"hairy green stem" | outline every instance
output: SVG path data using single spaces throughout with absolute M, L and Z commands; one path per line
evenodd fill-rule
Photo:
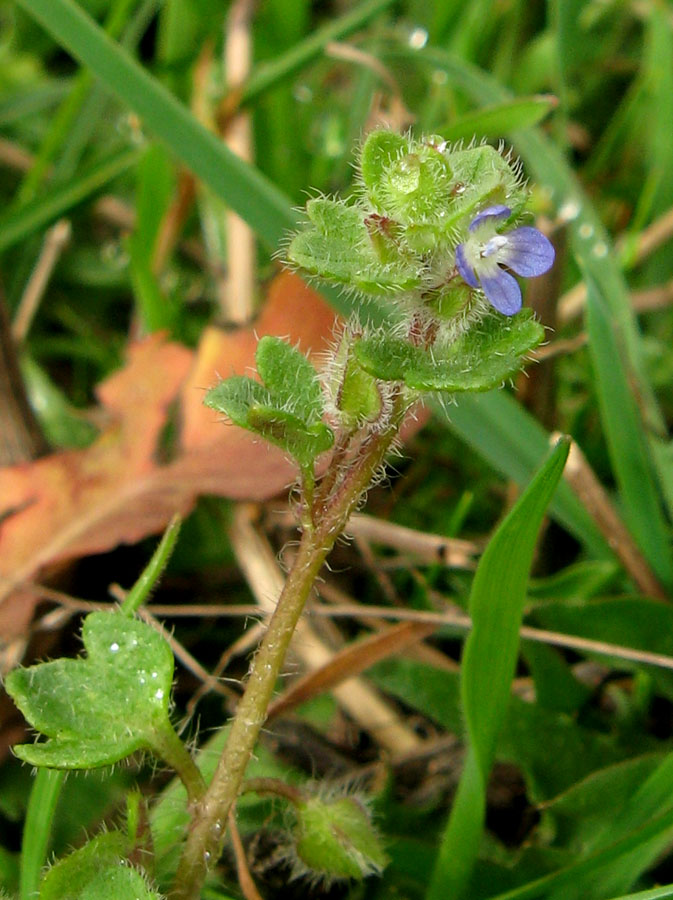
M 208 868 L 221 854 L 228 814 L 240 791 L 245 772 L 267 714 L 269 704 L 298 620 L 324 561 L 380 466 L 398 431 L 406 406 L 400 395 L 390 425 L 382 432 L 370 435 L 363 443 L 359 456 L 315 524 L 314 528 L 303 532 L 297 555 L 252 666 L 245 691 L 239 703 L 226 745 L 211 783 L 205 795 L 197 805 L 178 869 L 173 897 L 177 900 L 198 900 Z
M 175 731 L 170 726 L 156 736 L 153 745 L 153 751 L 174 770 L 184 785 L 187 792 L 188 800 L 191 806 L 195 806 L 202 799 L 206 792 L 206 784 L 200 771 L 187 748 Z

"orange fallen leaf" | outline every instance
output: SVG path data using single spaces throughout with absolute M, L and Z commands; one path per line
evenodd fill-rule
M 111 549 L 121 543 L 132 543 L 163 529 L 176 511 L 185 516 L 200 494 L 208 493 L 235 498 L 267 499 L 280 491 L 295 478 L 291 463 L 280 452 L 239 429 L 224 425 L 201 403 L 206 389 L 216 382 L 218 374 L 242 373 L 253 368 L 256 336 L 269 333 L 286 336 L 306 350 L 323 350 L 331 335 L 335 313 L 295 275 L 283 273 L 273 281 L 267 303 L 255 326 L 230 332 L 208 329 L 195 353 L 156 334 L 129 346 L 127 364 L 98 387 L 97 395 L 108 423 L 91 447 L 54 453 L 34 462 L 0 469 L 0 599 L 5 599 L 51 563 Z M 172 409 L 176 409 L 179 437 L 172 461 L 163 464 L 159 458 L 161 436 Z

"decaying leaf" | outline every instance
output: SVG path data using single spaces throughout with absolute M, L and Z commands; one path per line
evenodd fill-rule
M 257 337 L 277 333 L 313 353 L 323 350 L 331 334 L 335 314 L 320 297 L 292 274 L 283 273 L 273 281 L 265 308 L 254 326 L 227 333 L 212 327 L 205 332 L 196 353 L 156 334 L 130 346 L 126 366 L 99 386 L 97 395 L 107 423 L 98 438 L 88 449 L 57 452 L 31 463 L 0 469 L 0 598 L 5 599 L 17 588 L 36 577 L 44 567 L 58 561 L 106 551 L 122 543 L 133 543 L 164 528 L 174 513 L 186 514 L 201 493 L 263 501 L 278 493 L 294 479 L 293 467 L 280 451 L 237 428 L 222 424 L 218 415 L 202 405 L 204 393 L 221 376 L 252 373 Z M 174 414 L 178 436 L 167 463 L 159 454 L 163 429 Z

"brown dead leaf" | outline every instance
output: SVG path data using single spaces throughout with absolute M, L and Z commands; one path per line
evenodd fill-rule
M 186 515 L 200 493 L 210 493 L 234 498 L 267 499 L 282 490 L 294 477 L 293 468 L 280 451 L 254 439 L 241 429 L 223 425 L 202 403 L 206 389 L 216 382 L 218 373 L 223 376 L 252 370 L 257 336 L 270 333 L 286 336 L 306 350 L 323 350 L 331 334 L 335 314 L 320 297 L 295 276 L 284 272 L 273 281 L 266 306 L 254 328 L 244 328 L 228 333 L 208 328 L 196 353 L 156 335 L 129 346 L 127 366 L 107 379 L 96 392 L 108 424 L 88 449 L 58 452 L 29 463 L 0 469 L 0 599 L 6 599 L 13 590 L 35 578 L 44 567 L 58 561 L 106 551 L 122 543 L 132 543 L 163 529 L 176 511 Z M 161 435 L 172 407 L 177 407 L 180 436 L 174 460 L 164 465 L 156 458 Z
M 338 651 L 326 664 L 302 677 L 272 702 L 267 713 L 270 719 L 286 713 L 303 703 L 332 689 L 346 680 L 362 673 L 375 664 L 407 649 L 437 631 L 438 625 L 419 622 L 404 622 L 399 624 L 383 628 L 363 639 Z

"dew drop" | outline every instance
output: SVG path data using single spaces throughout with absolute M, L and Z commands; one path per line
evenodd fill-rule
M 155 671 L 154 670 L 151 674 L 152 679 L 156 679 L 158 677 L 158 673 Z
M 222 832 L 222 824 L 219 820 L 214 822 L 210 829 L 213 836 L 218 839 Z
M 408 40 L 409 45 L 412 49 L 419 50 L 423 48 L 427 43 L 429 35 L 426 29 L 420 27 L 416 27 L 410 32 Z
M 119 651 L 120 647 L 120 646 L 117 642 L 113 642 L 109 647 L 110 652 L 115 653 Z
M 579 228 L 579 236 L 584 239 L 588 239 L 591 238 L 594 232 L 594 226 L 588 223 L 583 223 Z
M 592 254 L 598 258 L 604 258 L 608 252 L 608 248 L 606 243 L 602 241 L 597 241 L 594 245 L 592 249 Z
M 448 75 L 446 71 L 439 69 L 433 71 L 432 76 L 432 81 L 435 85 L 442 86 L 448 83 Z
M 211 854 L 209 850 L 205 850 L 203 854 L 203 858 L 205 863 L 207 864 L 209 863 L 211 858 Z
M 575 220 L 580 213 L 581 209 L 580 205 L 575 199 L 571 199 L 563 203 L 559 210 L 559 218 L 564 222 L 569 222 Z
M 298 84 L 293 91 L 296 102 L 305 103 L 311 102 L 313 98 L 313 91 L 307 84 Z
M 158 700 L 162 700 L 164 697 L 164 693 L 163 689 L 158 689 L 155 693 L 155 698 Z
M 420 181 L 420 162 L 416 156 L 408 155 L 398 161 L 391 167 L 390 178 L 391 186 L 403 194 L 409 194 L 414 192 L 418 189 Z

